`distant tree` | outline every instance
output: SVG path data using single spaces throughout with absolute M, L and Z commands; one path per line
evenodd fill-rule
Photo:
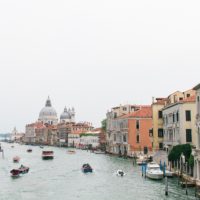
M 107 119 L 105 119 L 101 121 L 101 126 L 102 130 L 106 132 L 107 124 Z

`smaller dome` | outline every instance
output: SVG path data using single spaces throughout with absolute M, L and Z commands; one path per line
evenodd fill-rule
M 69 113 L 67 109 L 65 106 L 64 111 L 60 116 L 60 120 L 64 120 L 71 119 L 70 111 Z

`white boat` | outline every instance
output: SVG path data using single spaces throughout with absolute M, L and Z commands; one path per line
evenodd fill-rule
M 124 171 L 119 169 L 118 171 L 117 169 L 116 175 L 122 177 L 126 175 Z
M 147 163 L 147 160 L 145 156 L 140 155 L 136 160 L 137 165 L 142 165 Z
M 105 154 L 105 152 L 101 151 L 94 151 L 95 154 Z
M 153 162 L 147 164 L 146 172 L 146 176 L 151 179 L 158 180 L 163 179 L 164 175 L 163 177 L 163 171 L 161 171 L 160 167 L 157 163 Z

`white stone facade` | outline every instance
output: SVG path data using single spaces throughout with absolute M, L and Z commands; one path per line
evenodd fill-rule
M 195 150 L 193 151 L 194 159 L 194 177 L 197 181 L 197 182 L 200 186 L 200 84 L 199 84 L 193 88 L 196 90 L 196 132 L 197 142 L 197 146 Z
M 195 117 L 196 113 L 195 108 L 195 102 L 177 102 L 177 103 L 167 106 L 163 109 L 163 115 L 164 123 L 163 127 L 164 131 L 164 145 L 167 146 L 172 147 L 179 144 L 184 144 L 188 143 L 196 147 L 195 121 Z M 190 119 L 188 122 L 186 119 L 186 112 L 190 112 Z M 191 141 L 190 138 L 190 134 L 191 136 Z

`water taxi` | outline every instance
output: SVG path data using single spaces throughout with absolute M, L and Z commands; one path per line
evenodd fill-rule
M 54 152 L 52 151 L 42 151 L 42 158 L 43 160 L 47 160 L 54 159 Z

